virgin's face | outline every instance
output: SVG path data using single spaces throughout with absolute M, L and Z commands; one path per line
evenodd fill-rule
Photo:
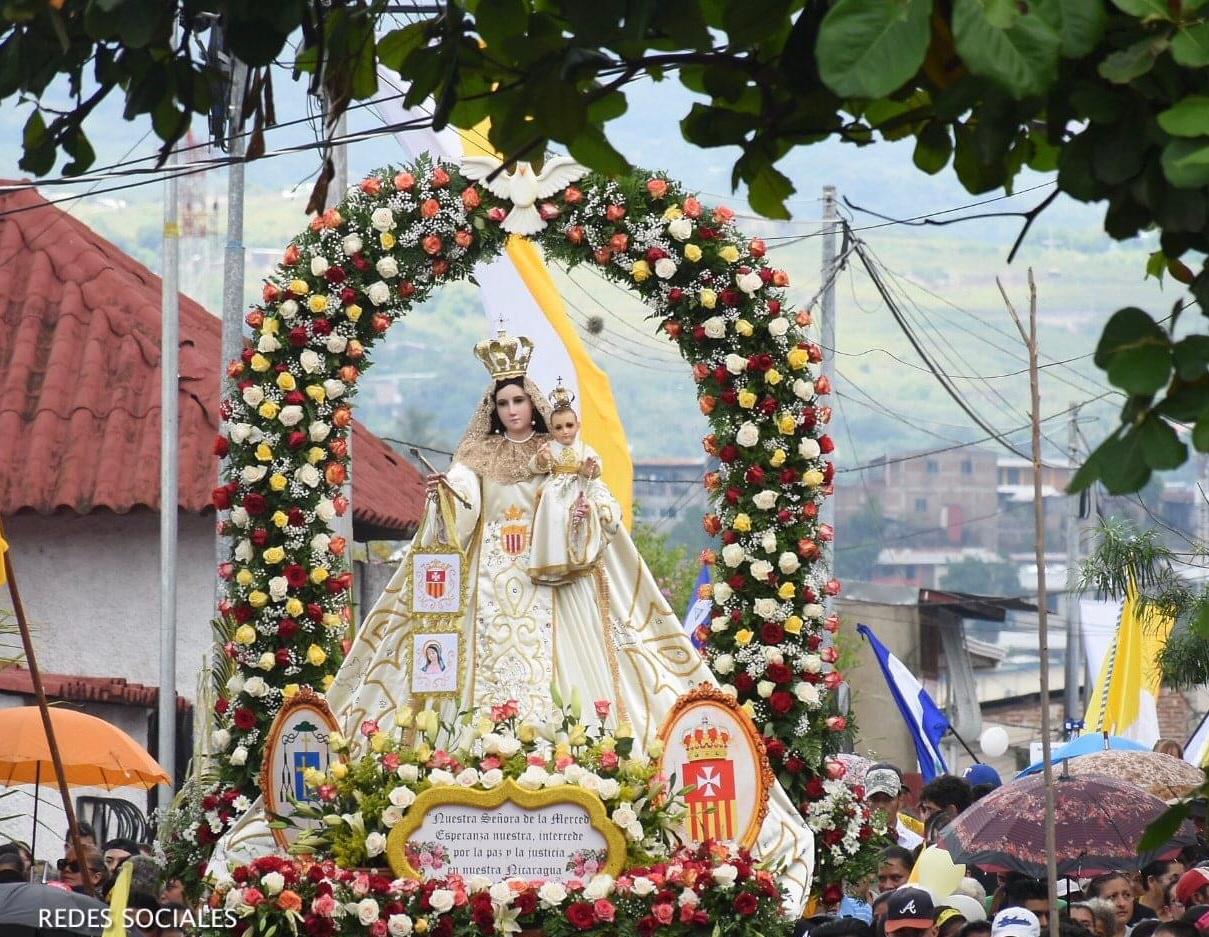
M 435 647 L 430 646 L 426 648 L 426 658 L 429 663 L 436 663 L 438 659 L 438 653 Z
M 497 392 L 495 397 L 496 411 L 507 434 L 517 436 L 530 432 L 533 419 L 533 409 L 531 401 L 525 391 L 517 385 L 506 385 Z

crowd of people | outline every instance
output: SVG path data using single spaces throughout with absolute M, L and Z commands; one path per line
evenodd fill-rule
M 184 922 L 188 917 L 183 890 L 179 881 L 165 879 L 163 867 L 154 857 L 152 846 L 122 838 L 109 839 L 100 845 L 90 823 L 78 823 L 80 847 L 78 852 L 70 835 L 63 843 L 63 856 L 56 863 L 36 862 L 28 847 L 18 842 L 0 844 L 0 885 L 11 883 L 33 883 L 41 887 L 58 888 L 81 894 L 90 894 L 108 904 L 111 890 L 124 866 L 129 863 L 132 868 L 128 908 L 132 909 L 143 937 L 185 937 Z
M 988 765 L 975 765 L 962 777 L 943 775 L 923 785 L 914 817 L 902 810 L 907 789 L 900 768 L 883 762 L 869 767 L 863 783 L 868 802 L 884 814 L 891 843 L 881 850 L 876 875 L 845 897 L 835 913 L 813 916 L 800 922 L 797 934 L 812 937 L 1043 937 L 1049 930 L 1050 903 L 1046 881 L 1018 873 L 990 873 L 971 866 L 954 894 L 941 898 L 912 882 L 912 871 L 923 849 L 935 843 L 939 830 L 1003 782 Z M 1113 872 L 1086 879 L 1058 879 L 1057 892 L 1061 937 L 1209 937 L 1209 851 L 1198 845 L 1186 847 L 1177 858 L 1152 862 L 1136 872 Z

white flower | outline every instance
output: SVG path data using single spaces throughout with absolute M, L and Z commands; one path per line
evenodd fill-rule
M 767 327 L 769 334 L 774 337 L 782 337 L 789 331 L 789 324 L 788 320 L 782 317 L 772 318 L 768 323 Z
M 398 807 L 392 805 L 383 810 L 381 816 L 381 823 L 388 829 L 392 829 L 403 818 L 403 810 Z
M 397 776 L 406 784 L 410 784 L 415 783 L 418 779 L 418 766 L 411 764 L 404 764 L 399 767 L 396 772 Z
M 750 567 L 750 572 L 753 578 L 759 581 L 763 581 L 767 580 L 773 569 L 772 564 L 765 560 L 755 560 Z
M 726 356 L 724 360 L 725 367 L 729 373 L 736 375 L 742 373 L 746 370 L 748 363 L 747 357 L 732 353 Z
M 356 911 L 359 922 L 364 926 L 368 926 L 378 920 L 380 910 L 378 903 L 375 899 L 366 897 L 356 904 Z
M 264 393 L 262 388 L 257 385 L 251 385 L 243 389 L 242 394 L 243 399 L 246 405 L 250 407 L 257 407 L 264 401 Z
M 381 207 L 374 210 L 371 216 L 371 225 L 377 230 L 383 232 L 391 230 L 395 227 L 395 222 L 392 211 L 387 207 Z
M 523 788 L 530 790 L 538 790 L 544 786 L 547 777 L 547 773 L 544 768 L 534 765 L 529 765 L 521 775 L 516 779 L 516 783 Z
M 331 542 L 331 536 L 325 533 L 318 533 L 310 540 L 310 547 L 313 551 L 321 553 L 326 552 Z
M 715 583 L 713 591 L 715 602 L 719 604 L 724 604 L 729 601 L 733 594 L 732 588 L 725 582 Z
M 395 914 L 388 917 L 388 932 L 391 937 L 409 937 L 413 930 L 413 923 L 411 918 L 405 914 Z
M 633 879 L 632 890 L 634 894 L 643 897 L 652 894 L 656 889 L 655 883 L 650 879 L 644 876 L 640 876 Z
M 699 898 L 696 892 L 691 888 L 685 888 L 678 897 L 678 904 L 682 907 L 688 906 L 695 907 L 699 904 Z
M 261 884 L 265 893 L 269 895 L 275 895 L 279 893 L 283 890 L 285 883 L 284 878 L 281 873 L 275 872 L 270 872 L 261 877 Z
M 439 914 L 444 914 L 449 912 L 453 908 L 455 899 L 455 893 L 447 889 L 438 889 L 433 891 L 429 898 L 429 902 L 433 910 Z
M 811 603 L 803 606 L 802 615 L 807 618 L 822 618 L 824 613 L 823 606 L 817 603 Z
M 714 669 L 718 674 L 728 674 L 734 671 L 735 665 L 733 656 L 729 654 L 723 654 L 716 657 L 713 663 Z
M 821 657 L 816 654 L 807 654 L 802 658 L 801 663 L 802 669 L 808 673 L 817 674 L 821 672 L 823 663 Z
M 633 808 L 627 804 L 623 804 L 613 811 L 612 818 L 614 823 L 623 828 L 628 826 L 637 821 L 637 815 Z
M 328 351 L 334 354 L 338 354 L 343 353 L 346 349 L 348 344 L 348 340 L 345 336 L 338 333 L 333 333 L 328 336 L 325 344 Z
M 243 687 L 244 692 L 255 698 L 262 698 L 267 695 L 270 689 L 266 681 L 261 676 L 254 676 L 247 679 Z
M 654 271 L 657 277 L 661 279 L 669 279 L 677 272 L 677 264 L 671 258 L 662 258 L 657 260 L 654 266 Z
M 812 684 L 805 682 L 799 682 L 795 688 L 795 695 L 799 701 L 809 706 L 817 706 L 820 700 L 820 698 L 817 688 Z
M 489 890 L 494 880 L 487 876 L 479 875 L 473 875 L 466 882 L 466 888 L 471 894 Z
M 297 315 L 298 309 L 298 305 L 296 301 L 292 299 L 287 299 L 279 305 L 279 312 L 283 319 L 287 320 L 291 320 Z
M 229 678 L 226 684 L 226 688 L 231 696 L 236 696 L 243 691 L 245 684 L 242 674 L 236 673 Z
M 316 517 L 326 523 L 330 523 L 336 517 L 335 507 L 332 501 L 326 498 L 321 498 L 315 509 Z
M 479 778 L 479 783 L 486 789 L 492 789 L 498 786 L 505 779 L 502 770 L 498 768 L 493 768 L 482 773 Z
M 775 551 L 778 545 L 775 531 L 771 529 L 762 532 L 760 540 L 762 550 L 766 553 L 771 553 Z
M 768 598 L 761 598 L 755 600 L 753 608 L 755 615 L 763 619 L 770 619 L 776 616 L 778 611 L 779 605 L 776 599 Z
M 346 385 L 341 381 L 335 378 L 324 380 L 323 385 L 324 389 L 329 399 L 335 399 L 343 395 L 346 390 Z
M 319 353 L 311 349 L 307 348 L 302 351 L 300 355 L 300 365 L 303 371 L 308 374 L 314 374 L 322 368 L 323 364 L 323 360 Z
M 521 741 L 514 736 L 502 736 L 498 744 L 498 753 L 504 757 L 508 758 L 516 754 L 521 748 Z
M 683 216 L 669 222 L 667 226 L 667 231 L 670 237 L 682 242 L 687 240 L 691 237 L 693 229 L 693 222 L 688 218 Z
M 712 875 L 716 883 L 723 888 L 727 888 L 733 885 L 736 881 L 738 872 L 737 867 L 728 863 L 724 863 L 716 867 L 712 871 Z
M 392 789 L 387 796 L 392 805 L 401 809 L 405 809 L 411 806 L 414 802 L 416 798 L 414 791 L 407 787 L 400 785 Z
M 749 447 L 756 445 L 759 440 L 759 429 L 752 421 L 746 421 L 740 425 L 736 435 L 736 441 L 740 446 Z
M 247 423 L 237 423 L 231 426 L 229 434 L 231 441 L 240 444 L 244 443 L 251 435 L 253 428 L 251 424 Z
M 783 574 L 790 575 L 800 568 L 800 561 L 797 555 L 789 550 L 780 554 L 778 561 L 778 567 Z
M 278 350 L 282 347 L 280 342 L 273 334 L 263 334 L 259 339 L 257 343 L 257 350 L 263 354 L 270 354 Z
M 295 471 L 294 476 L 296 480 L 310 488 L 317 487 L 322 477 L 318 469 L 313 465 L 309 463 L 305 463 Z
M 799 443 L 798 450 L 801 457 L 805 459 L 815 459 L 819 457 L 821 453 L 821 449 L 817 440 L 811 437 L 803 437 Z
M 310 269 L 313 276 L 321 277 L 327 272 L 329 265 L 327 259 L 321 256 L 313 256 L 310 262 Z
M 368 286 L 366 290 L 366 294 L 372 303 L 379 306 L 387 303 L 390 298 L 390 286 L 381 280 L 378 280 Z
M 310 424 L 308 428 L 308 433 L 309 437 L 312 442 L 322 442 L 327 438 L 331 431 L 331 425 L 323 422 L 315 421 Z
M 725 684 L 720 687 L 720 691 L 732 698 L 737 698 L 737 688 L 732 684 Z
M 564 885 L 558 881 L 545 881 L 538 890 L 538 896 L 544 905 L 550 908 L 558 907 L 567 897 L 567 891 Z
M 741 291 L 749 295 L 754 293 L 762 287 L 763 283 L 758 273 L 753 272 L 737 274 L 735 278 L 736 284 Z
M 544 786 L 548 788 L 558 787 L 567 783 L 566 776 L 559 772 L 548 773 L 544 780 Z
M 238 814 L 242 814 L 247 812 L 251 808 L 252 802 L 246 795 L 240 794 L 232 801 L 232 808 Z M 243 754 L 246 761 L 246 749 Z
M 479 774 L 477 770 L 471 767 L 467 767 L 457 774 L 455 780 L 458 785 L 464 787 L 472 787 L 479 782 Z
M 231 753 L 229 759 L 230 764 L 237 766 L 242 766 L 246 764 L 249 752 L 245 746 L 237 746 Z
M 778 498 L 778 492 L 766 489 L 757 493 L 753 498 L 753 502 L 758 509 L 765 510 L 769 510 L 773 508 Z
M 230 518 L 232 523 L 237 526 L 245 529 L 250 524 L 250 518 L 245 508 L 238 505 L 231 509 Z M 247 559 L 251 558 L 250 552 Z M 249 550 L 251 548 L 249 543 Z
M 373 857 L 379 855 L 385 851 L 386 845 L 386 836 L 379 832 L 372 832 L 367 835 L 365 842 L 365 849 L 368 857 Z
M 267 467 L 262 465 L 249 465 L 242 469 L 240 474 L 242 482 L 246 485 L 253 485 L 259 482 L 267 473 Z
M 453 786 L 455 783 L 455 778 L 451 773 L 443 769 L 432 769 L 429 773 L 428 778 L 433 787 L 446 786 Z
M 742 563 L 745 556 L 745 552 L 742 546 L 737 544 L 728 544 L 722 548 L 722 559 L 729 567 L 736 567 Z
M 215 729 L 211 734 L 211 744 L 213 749 L 221 751 L 227 748 L 231 740 L 230 733 L 225 729 Z
M 718 339 L 724 337 L 726 330 L 726 324 L 724 319 L 719 316 L 711 316 L 705 320 L 702 324 L 703 329 L 706 336 L 713 339 Z
M 722 614 L 711 619 L 710 628 L 715 633 L 722 633 L 729 629 L 729 617 Z
M 597 793 L 600 798 L 605 801 L 613 800 L 620 795 L 620 784 L 616 779 L 610 778 L 601 778 L 597 788 Z
M 279 422 L 288 427 L 296 425 L 303 419 L 304 415 L 303 408 L 299 405 L 288 405 L 283 407 L 278 416 Z
M 375 268 L 379 276 L 385 279 L 397 277 L 399 273 L 398 263 L 393 256 L 388 255 L 380 258 L 375 264 Z
M 342 240 L 341 245 L 344 252 L 347 256 L 351 256 L 361 251 L 363 247 L 363 242 L 360 235 L 354 233 L 345 236 Z
M 612 890 L 614 882 L 613 877 L 607 874 L 602 873 L 594 876 L 584 889 L 582 897 L 586 900 L 594 901 L 605 898 Z
M 769 698 L 775 689 L 775 685 L 773 682 L 766 680 L 761 680 L 757 685 L 757 692 L 760 698 L 765 699 Z
M 240 540 L 235 549 L 234 557 L 237 561 L 245 563 L 250 562 L 254 554 L 252 545 L 248 539 L 245 538 Z
M 808 400 L 814 396 L 814 387 L 813 382 L 805 379 L 799 378 L 794 381 L 792 387 L 794 395 L 801 399 Z

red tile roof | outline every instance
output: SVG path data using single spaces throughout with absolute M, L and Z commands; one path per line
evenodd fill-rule
M 159 507 L 161 278 L 31 189 L 0 193 L 0 514 L 112 511 Z M 217 461 L 211 450 L 218 425 L 221 324 L 209 311 L 183 295 L 180 299 L 180 509 L 198 514 L 210 510 L 210 493 L 217 482 Z M 423 506 L 422 481 L 413 467 L 364 427 L 353 424 L 353 505 L 358 538 L 394 538 L 413 531 Z
M 121 677 L 91 677 L 42 672 L 41 677 L 44 691 L 49 699 L 81 702 L 112 703 L 145 707 L 157 706 L 159 687 L 128 682 Z M 33 696 L 34 692 L 30 671 L 18 666 L 13 666 L 0 670 L 0 693 L 6 693 Z M 189 701 L 178 695 L 177 710 L 186 711 L 192 709 Z

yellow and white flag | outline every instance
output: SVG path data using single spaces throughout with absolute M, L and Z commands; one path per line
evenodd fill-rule
M 502 320 L 511 334 L 523 334 L 534 340 L 535 348 L 529 374 L 543 391 L 550 392 L 559 378 L 575 393 L 583 440 L 600 454 L 604 466 L 603 479 L 619 502 L 627 527 L 632 519 L 633 468 L 629 447 L 607 375 L 590 358 L 538 248 L 530 241 L 512 236 L 500 258 L 476 266 L 474 275 L 479 284 L 490 335 Z M 393 135 L 411 159 L 425 153 L 451 161 L 460 161 L 464 155 L 499 155 L 489 146 L 485 126 L 467 132 L 448 127 L 436 133 L 430 129 L 410 129 Z M 411 110 L 404 108 L 400 97 L 376 105 L 384 120 L 393 124 L 430 116 L 431 109 L 426 105 Z M 394 72 L 379 69 L 385 88 L 401 88 L 406 85 Z
M 1103 732 L 1123 737 L 1152 746 L 1160 736 L 1157 712 L 1157 699 L 1161 688 L 1162 676 L 1158 663 L 1158 657 L 1172 630 L 1174 619 L 1152 605 L 1142 604 L 1132 582 L 1121 608 L 1117 630 L 1111 646 L 1101 665 L 1098 678 L 1090 695 L 1084 719 L 1086 733 Z

